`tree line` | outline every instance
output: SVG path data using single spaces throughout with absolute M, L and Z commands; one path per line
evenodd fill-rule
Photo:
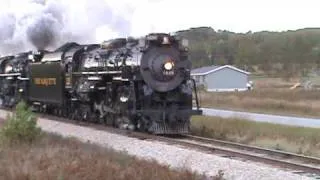
M 309 28 L 292 31 L 274 32 L 267 31 L 257 32 L 237 33 L 224 30 L 215 31 L 212 27 L 198 27 L 176 32 L 178 35 L 189 40 L 190 58 L 193 63 L 193 68 L 211 65 L 222 65 L 229 64 L 257 74 L 281 76 L 287 76 L 306 75 L 312 70 L 320 68 L 320 29 L 313 28 Z

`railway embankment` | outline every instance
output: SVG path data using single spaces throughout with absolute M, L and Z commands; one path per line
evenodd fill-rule
M 190 172 L 195 172 L 198 174 L 204 174 L 207 176 L 216 176 L 219 171 L 225 172 L 223 178 L 230 179 L 298 179 L 309 179 L 308 177 L 296 174 L 287 170 L 280 169 L 257 162 L 246 162 L 239 160 L 221 156 L 211 153 L 205 152 L 190 148 L 182 147 L 176 144 L 169 144 L 164 142 L 147 139 L 143 140 L 122 135 L 116 134 L 85 126 L 81 126 L 64 122 L 59 122 L 44 118 L 39 118 L 38 123 L 39 127 L 45 132 L 58 134 L 66 138 L 75 138 L 82 142 L 96 145 L 103 148 L 112 149 L 119 152 L 123 152 L 138 159 L 145 160 L 151 160 L 158 163 L 162 166 L 169 167 L 173 170 L 186 169 Z M 82 149 L 71 142 L 71 149 L 76 152 Z M 48 151 L 58 151 L 59 157 L 63 151 L 53 150 L 56 148 L 50 148 L 46 150 L 38 150 L 43 152 Z M 89 164 L 93 161 L 79 155 L 83 161 Z M 141 168 L 150 170 L 149 166 L 141 166 Z M 103 159 L 101 155 L 101 157 L 90 155 L 94 159 L 98 158 Z M 140 170 L 135 168 L 132 173 L 138 172 Z M 74 165 L 81 162 L 74 160 Z M 62 158 L 63 163 L 69 162 Z M 46 161 L 45 154 L 42 161 Z M 157 179 L 157 177 L 148 177 L 152 179 Z M 27 153 L 26 152 L 26 156 L 33 156 Z M 158 174 L 154 170 L 153 175 Z M 91 153 L 96 152 L 95 148 Z M 68 157 L 73 155 L 71 154 L 67 154 Z M 97 171 L 92 170 L 92 172 L 101 172 Z M 195 176 L 191 176 L 186 179 L 188 179 Z M 41 157 L 37 159 L 41 161 Z M 4 115 L 2 111 L 0 114 Z M 53 164 L 60 164 L 57 162 Z M 78 170 L 76 167 L 74 171 Z M 67 149 L 70 147 L 64 147 Z M 23 166 L 27 166 L 25 163 Z

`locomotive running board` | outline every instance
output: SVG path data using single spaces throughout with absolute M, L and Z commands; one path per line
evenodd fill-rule
M 196 115 L 202 115 L 203 111 L 204 110 L 198 109 L 190 108 L 192 109 L 179 109 L 175 111 L 173 111 L 177 114 L 186 115 L 191 115 L 189 116 Z M 151 116 L 156 114 L 160 115 L 164 113 L 172 113 L 171 111 L 165 110 L 157 110 L 145 109 L 143 110 L 136 110 L 137 113 L 140 113 L 145 114 Z
M 98 71 L 96 72 L 75 72 L 71 74 L 76 75 L 96 75 L 111 74 L 120 74 L 123 72 L 119 71 Z
M 9 77 L 12 76 L 10 77 L 15 76 L 19 76 L 22 74 L 20 73 L 9 73 L 5 74 L 0 74 L 0 77 Z

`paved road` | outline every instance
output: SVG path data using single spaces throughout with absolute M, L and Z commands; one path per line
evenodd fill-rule
M 286 116 L 270 115 L 264 114 L 252 113 L 233 111 L 216 109 L 206 108 L 202 108 L 203 112 L 204 115 L 209 116 L 231 117 L 238 117 L 250 120 L 262 122 L 268 122 L 278 124 L 283 124 L 287 125 L 298 126 L 313 127 L 320 128 L 320 117 L 319 119 L 313 118 L 315 119 L 309 118 L 292 117 Z

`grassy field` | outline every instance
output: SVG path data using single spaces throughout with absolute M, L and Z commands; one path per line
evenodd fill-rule
M 313 156 L 320 157 L 320 130 L 315 128 L 310 128 L 296 127 L 266 123 L 247 121 L 249 120 L 235 119 L 229 118 L 227 119 L 216 117 L 194 116 L 192 119 L 192 125 L 191 129 L 193 134 L 201 136 L 233 141 L 245 144 L 255 145 L 263 147 L 281 150 Z
M 288 88 L 298 81 L 291 81 L 285 82 L 280 79 L 261 79 L 255 81 L 255 86 L 254 90 L 250 91 L 242 92 L 209 92 L 201 91 L 200 93 L 201 107 L 209 107 L 226 109 L 244 111 L 273 114 L 290 115 L 312 117 L 320 117 L 320 90 L 314 90 L 292 89 Z
M 254 87 L 259 89 L 264 88 L 268 88 L 279 89 L 284 88 L 288 89 L 297 83 L 301 81 L 299 80 L 301 79 L 297 78 L 286 79 L 274 77 L 266 77 L 268 76 L 262 77 L 258 77 L 253 76 L 249 77 L 249 79 L 254 82 Z

